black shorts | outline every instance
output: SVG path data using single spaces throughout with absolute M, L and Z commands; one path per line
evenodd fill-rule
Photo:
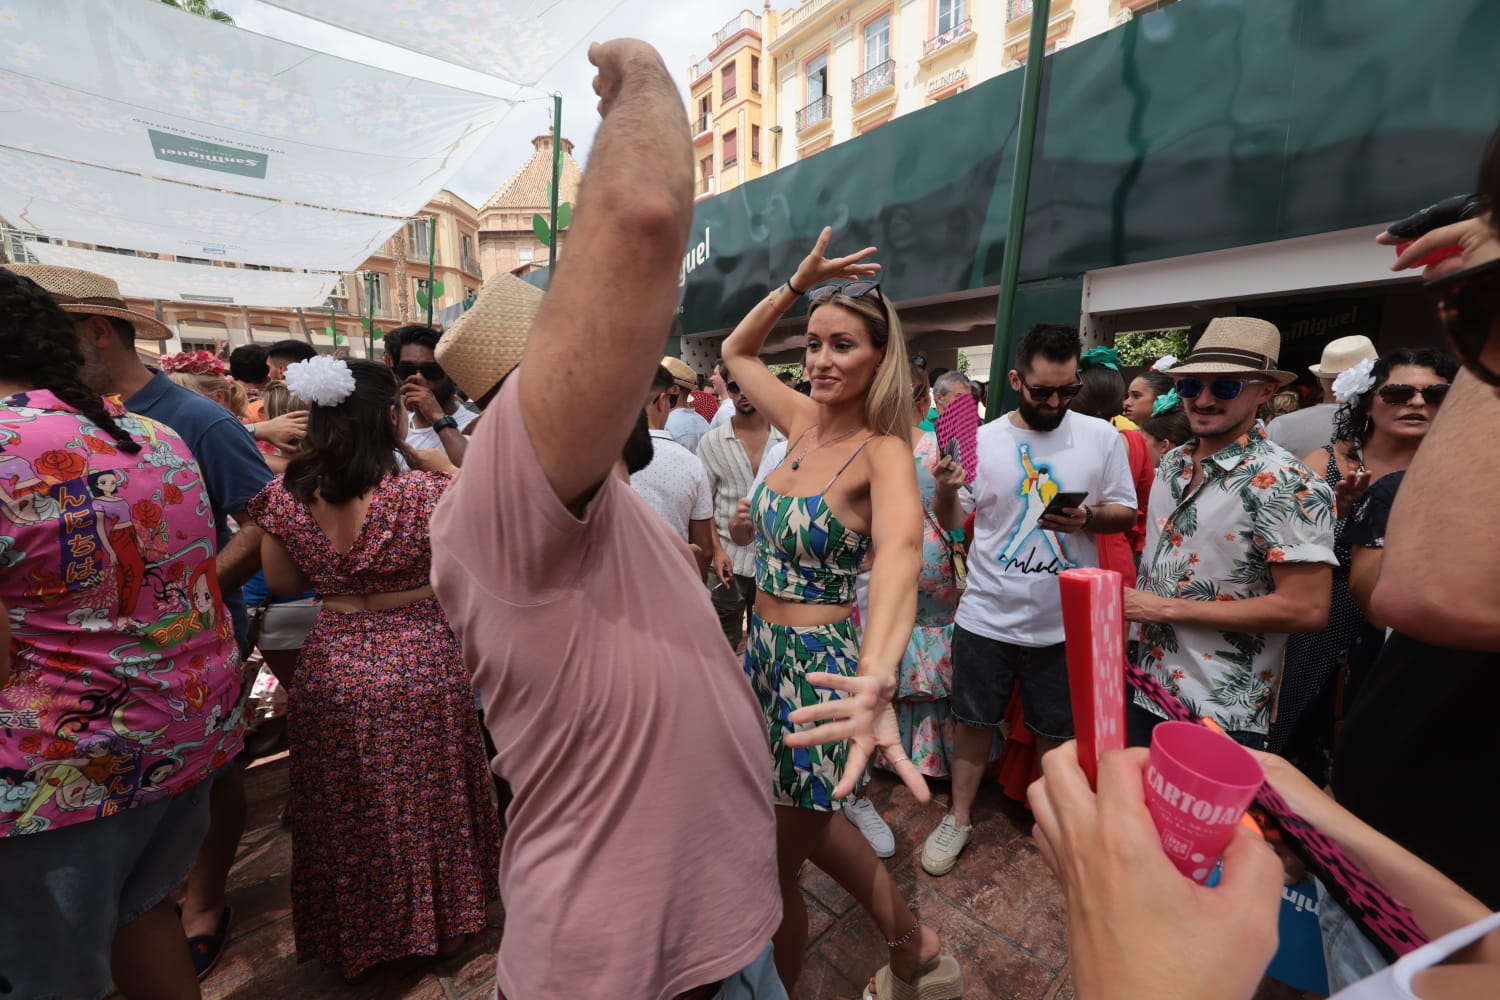
M 950 703 L 955 720 L 975 728 L 997 728 L 1003 723 L 1013 686 L 1020 681 L 1025 726 L 1038 737 L 1058 742 L 1074 738 L 1074 727 L 1064 643 L 1040 647 L 1026 647 L 977 635 L 955 624 L 952 643 L 953 674 Z

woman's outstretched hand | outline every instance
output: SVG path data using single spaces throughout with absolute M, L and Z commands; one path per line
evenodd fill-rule
M 855 279 L 868 278 L 878 273 L 882 265 L 865 259 L 877 252 L 877 247 L 870 246 L 847 256 L 829 259 L 825 254 L 832 235 L 832 228 L 825 225 L 809 255 L 800 263 L 793 276 L 792 282 L 798 291 L 806 292 L 827 281 L 837 278 Z
M 844 692 L 844 697 L 794 710 L 788 718 L 797 725 L 821 722 L 826 723 L 787 734 L 785 741 L 788 746 L 802 748 L 848 741 L 848 752 L 841 781 L 832 792 L 834 798 L 843 798 L 854 792 L 875 752 L 879 751 L 920 803 L 929 803 L 931 796 L 924 778 L 904 749 L 892 703 L 897 687 L 896 679 L 864 675 L 850 677 L 824 672 L 810 672 L 805 676 L 808 682 L 818 687 Z

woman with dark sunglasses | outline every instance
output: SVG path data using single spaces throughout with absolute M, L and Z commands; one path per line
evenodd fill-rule
M 1350 590 L 1351 550 L 1344 538 L 1354 500 L 1370 484 L 1409 467 L 1458 371 L 1457 361 L 1439 350 L 1397 349 L 1376 360 L 1342 374 L 1335 386 L 1342 403 L 1334 418 L 1334 440 L 1302 459 L 1308 469 L 1321 470 L 1336 499 L 1334 549 L 1337 559 L 1327 628 L 1319 632 L 1296 634 L 1289 639 L 1275 722 L 1268 735 L 1267 750 L 1290 758 L 1315 780 L 1326 781 L 1335 714 L 1337 666 L 1358 638 L 1366 648 L 1380 636 L 1362 637 L 1366 623 Z M 1370 657 L 1363 651 L 1359 658 L 1367 663 Z
M 905 984 L 930 1000 L 961 997 L 962 975 L 956 960 L 944 954 L 937 932 L 921 923 L 860 831 L 834 816 L 858 785 L 877 749 L 922 803 L 930 799 L 925 781 L 904 750 L 892 703 L 899 669 L 915 620 L 915 582 L 921 567 L 923 516 L 911 451 L 912 408 L 907 353 L 899 319 L 878 288 L 873 246 L 837 259 L 824 256 L 833 232 L 826 227 L 793 275 L 757 305 L 723 344 L 723 356 L 745 394 L 791 442 L 784 462 L 753 490 L 750 507 L 757 540 L 756 595 L 745 664 L 771 739 L 783 921 L 774 939 L 777 969 L 789 993 L 794 993 L 809 933 L 798 873 L 809 859 L 853 895 L 876 922 L 890 953 L 866 994 L 888 999 Z M 757 356 L 773 326 L 804 294 L 810 299 L 804 369 L 812 389 L 807 397 L 782 384 Z M 873 542 L 874 553 L 868 613 L 861 638 L 852 621 L 856 577 Z M 826 722 L 798 731 L 799 724 Z

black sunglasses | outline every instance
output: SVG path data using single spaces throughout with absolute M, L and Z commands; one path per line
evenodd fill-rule
M 1062 386 L 1033 386 L 1023 381 L 1020 382 L 1033 402 L 1044 403 L 1057 394 L 1060 403 L 1067 403 L 1080 394 L 1083 388 L 1082 383 L 1080 382 Z
M 826 301 L 837 295 L 850 299 L 858 299 L 873 292 L 884 306 L 885 301 L 879 287 L 879 280 L 862 279 L 850 281 L 841 285 L 835 284 L 825 284 L 812 289 L 807 294 L 810 303 L 818 303 Z
M 1266 380 L 1256 379 L 1215 379 L 1206 383 L 1203 379 L 1189 378 L 1176 379 L 1176 388 L 1179 395 L 1183 400 L 1194 400 L 1199 398 L 1206 384 L 1215 399 L 1222 401 L 1228 401 L 1236 399 L 1247 385 L 1260 384 Z
M 1397 406 L 1409 404 L 1419 392 L 1425 403 L 1436 408 L 1443 402 L 1452 386 L 1447 383 L 1437 383 L 1418 388 L 1408 384 L 1396 383 L 1387 383 L 1378 390 L 1379 397 L 1388 404 Z
M 671 407 L 676 409 L 680 397 L 678 393 L 674 392 L 664 392 L 660 394 L 668 400 Z
M 1425 287 L 1435 301 L 1439 318 L 1449 339 L 1465 365 L 1474 375 L 1490 385 L 1500 386 L 1500 335 L 1496 335 L 1496 318 L 1500 316 L 1500 259 L 1432 280 Z
M 736 381 L 726 381 L 725 385 L 729 393 L 734 394 L 740 394 L 740 388 Z
M 397 376 L 403 380 L 419 373 L 427 382 L 435 382 L 443 380 L 446 376 L 445 372 L 441 365 L 435 362 L 413 363 L 403 363 L 395 364 L 394 369 Z

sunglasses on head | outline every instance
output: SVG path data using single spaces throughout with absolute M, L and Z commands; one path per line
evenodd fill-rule
M 440 381 L 445 378 L 445 372 L 441 365 L 435 362 L 413 363 L 404 362 L 395 364 L 394 369 L 397 376 L 403 380 L 417 374 L 421 375 L 426 381 L 433 382 Z
M 859 299 L 873 292 L 883 305 L 884 299 L 879 287 L 879 280 L 862 279 L 850 281 L 841 285 L 827 284 L 814 288 L 807 293 L 807 297 L 811 303 L 823 302 L 837 295 L 850 299 Z
M 1206 385 L 1215 399 L 1222 401 L 1228 401 L 1236 399 L 1247 385 L 1263 383 L 1262 379 L 1217 379 L 1207 382 L 1201 379 L 1191 378 L 1176 379 L 1176 388 L 1180 397 L 1185 400 L 1195 400 L 1200 396 Z
M 1437 383 L 1418 388 L 1408 384 L 1396 383 L 1387 383 L 1378 390 L 1379 397 L 1387 404 L 1398 406 L 1410 403 L 1419 392 L 1427 405 L 1437 407 L 1443 402 L 1452 386 L 1448 383 Z
M 1496 332 L 1496 320 L 1500 315 L 1500 259 L 1432 280 L 1425 287 L 1435 301 L 1439 318 L 1449 339 L 1466 367 L 1477 377 L 1488 384 L 1500 386 L 1500 336 Z
M 1044 403 L 1051 399 L 1054 394 L 1058 397 L 1060 403 L 1067 403 L 1080 394 L 1083 387 L 1081 382 L 1060 386 L 1034 386 L 1026 383 L 1022 379 L 1021 384 L 1033 402 L 1038 403 Z

